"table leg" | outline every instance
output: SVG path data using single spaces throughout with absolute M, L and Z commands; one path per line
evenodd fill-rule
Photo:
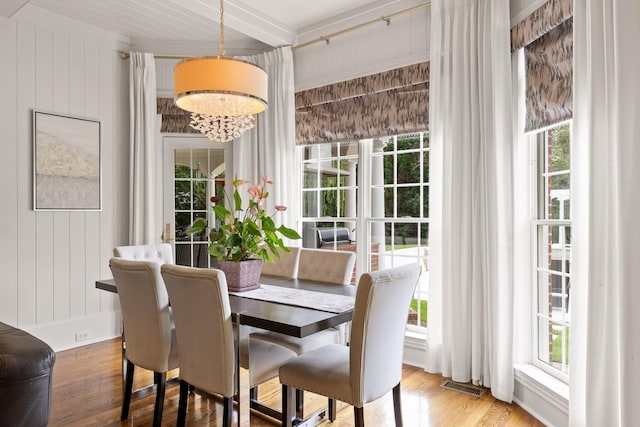
M 238 398 L 238 425 L 244 427 L 250 427 L 250 378 L 248 369 L 241 368 L 241 359 L 248 361 L 246 366 L 249 366 L 249 336 L 247 327 L 242 325 L 241 314 L 237 315 L 235 329 L 237 346 L 236 349 L 236 387 Z

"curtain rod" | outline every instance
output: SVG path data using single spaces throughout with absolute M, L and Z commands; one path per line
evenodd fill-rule
M 293 50 L 305 47 L 315 43 L 324 42 L 328 44 L 332 38 L 351 32 L 376 23 L 383 22 L 390 26 L 391 19 L 399 16 L 417 11 L 431 6 L 431 2 L 428 2 L 409 8 L 372 20 L 335 32 L 325 36 L 321 36 L 315 39 L 292 46 Z
M 154 53 L 154 58 L 157 59 L 184 59 L 191 58 L 194 56 L 184 55 L 155 55 Z M 121 59 L 126 60 L 130 58 L 130 56 L 129 52 L 119 51 L 119 52 Z
M 390 25 L 391 19 L 399 16 L 417 11 L 431 6 L 431 2 L 428 2 L 415 6 L 387 15 L 332 33 L 326 36 L 321 36 L 315 39 L 292 46 L 293 51 L 319 42 L 324 42 L 329 44 L 330 39 L 365 27 L 380 22 L 384 22 L 388 25 Z M 154 58 L 159 59 L 184 59 L 193 57 L 194 56 L 176 55 L 154 55 Z M 123 60 L 129 59 L 129 53 L 120 51 L 120 55 Z

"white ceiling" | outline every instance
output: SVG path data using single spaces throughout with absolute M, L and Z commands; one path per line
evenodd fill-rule
M 217 51 L 219 27 L 219 0 L 1 0 L 0 15 L 11 16 L 18 13 L 25 5 L 38 7 L 129 37 L 134 47 L 145 47 L 157 54 L 168 54 L 170 50 L 179 50 L 181 45 L 204 46 Z M 427 1 L 421 0 L 224 0 L 225 46 L 231 55 L 253 51 L 266 50 L 276 46 L 291 45 L 319 36 L 323 31 L 341 24 L 344 28 L 384 16 Z

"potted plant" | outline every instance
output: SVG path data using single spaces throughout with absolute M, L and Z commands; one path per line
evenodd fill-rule
M 296 231 L 283 225 L 277 227 L 273 218 L 277 212 L 286 210 L 286 206 L 276 206 L 275 211 L 270 215 L 264 210 L 264 201 L 269 194 L 265 187 L 273 182 L 263 176 L 260 183 L 251 185 L 247 191 L 249 195 L 248 206 L 243 210 L 239 188 L 249 182 L 238 179 L 233 180 L 233 199 L 226 202 L 234 208 L 230 210 L 221 203 L 222 197 L 213 196 L 211 200 L 214 204 L 212 208 L 219 225 L 210 229 L 208 251 L 209 255 L 219 260 L 219 267 L 225 274 L 229 290 L 236 291 L 250 290 L 259 287 L 258 281 L 263 261 L 273 262 L 273 257 L 279 258 L 279 249 L 289 253 L 281 238 L 298 239 L 302 238 Z M 188 235 L 206 232 L 208 225 L 204 218 L 198 218 L 187 230 Z

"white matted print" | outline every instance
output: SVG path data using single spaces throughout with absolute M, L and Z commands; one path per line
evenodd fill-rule
M 34 210 L 101 210 L 101 204 L 100 122 L 95 120 L 33 110 L 34 170 Z

